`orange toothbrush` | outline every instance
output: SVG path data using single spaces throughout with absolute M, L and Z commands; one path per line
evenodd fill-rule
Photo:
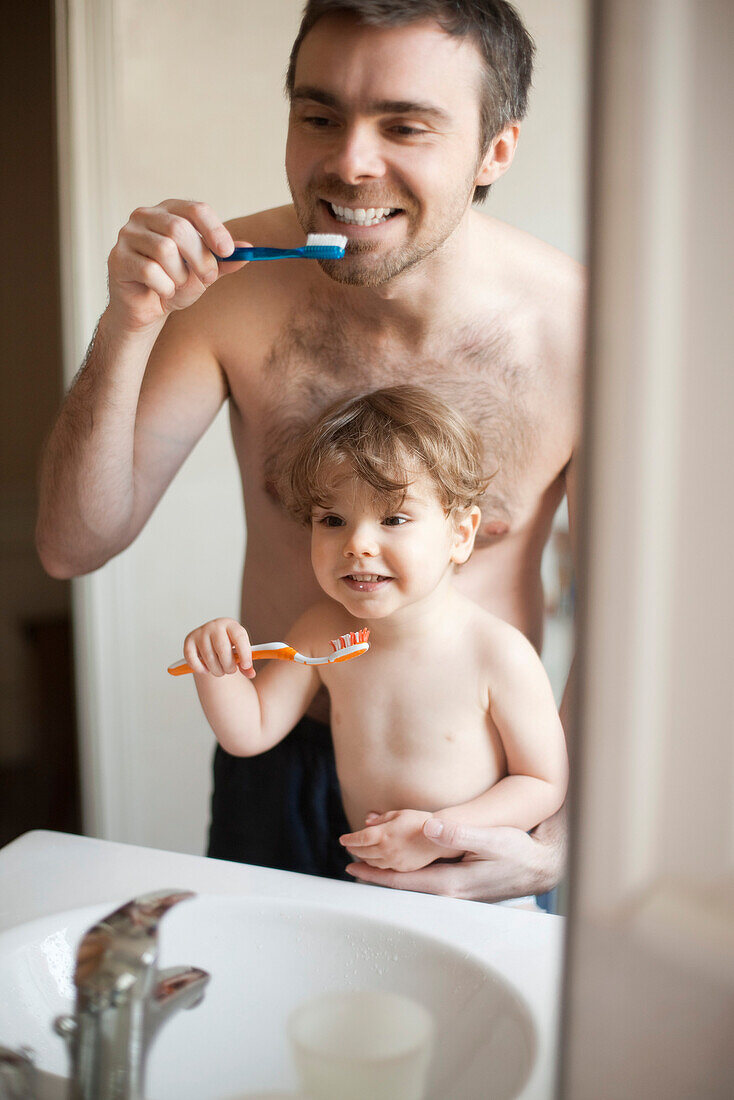
M 328 656 L 318 657 L 307 657 L 284 642 L 263 643 L 252 647 L 252 659 L 272 659 L 287 660 L 310 666 L 344 662 L 368 652 L 369 629 L 363 628 L 357 631 L 345 634 L 331 641 L 332 652 Z M 176 676 L 191 673 L 192 669 L 183 658 L 168 667 L 169 674 Z

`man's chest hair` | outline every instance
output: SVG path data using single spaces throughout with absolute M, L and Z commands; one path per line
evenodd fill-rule
M 324 306 L 295 313 L 276 337 L 264 359 L 258 385 L 264 462 L 263 477 L 266 490 L 272 495 L 279 468 L 279 455 L 331 404 L 374 389 L 406 383 L 423 385 L 465 415 L 483 439 L 487 474 L 495 474 L 482 505 L 483 515 L 510 522 L 513 500 L 535 453 L 542 424 L 537 363 L 522 362 L 509 334 L 499 324 L 460 323 L 450 331 L 428 340 L 417 351 L 405 341 L 375 332 L 362 320 Z

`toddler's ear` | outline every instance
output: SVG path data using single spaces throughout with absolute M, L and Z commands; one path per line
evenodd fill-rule
M 472 552 L 476 535 L 481 517 L 479 506 L 474 506 L 468 509 L 457 510 L 454 516 L 454 544 L 451 559 L 455 564 L 462 564 L 467 561 Z

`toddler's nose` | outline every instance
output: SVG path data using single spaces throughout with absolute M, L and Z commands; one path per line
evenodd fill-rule
M 352 530 L 347 537 L 344 544 L 344 556 L 349 557 L 369 557 L 376 556 L 379 552 L 379 543 L 370 528 L 365 525 L 360 525 Z

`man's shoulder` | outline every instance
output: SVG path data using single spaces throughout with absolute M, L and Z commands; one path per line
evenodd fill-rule
M 583 265 L 560 249 L 522 229 L 476 210 L 473 239 L 476 243 L 476 261 L 483 270 L 485 280 L 498 281 L 507 292 L 522 291 L 523 297 L 543 301 L 554 295 L 576 298 L 581 304 L 585 292 L 587 273 Z
M 231 219 L 225 223 L 235 240 L 246 241 L 257 246 L 287 247 L 303 244 L 305 238 L 297 219 L 292 205 L 290 204 Z
M 583 265 L 556 247 L 519 228 L 480 213 L 485 259 L 479 258 L 479 266 L 484 263 L 491 299 L 499 303 L 508 327 L 522 346 L 527 346 L 531 357 L 539 357 L 547 367 L 553 363 L 577 377 L 581 365 L 586 301 L 587 273 Z

